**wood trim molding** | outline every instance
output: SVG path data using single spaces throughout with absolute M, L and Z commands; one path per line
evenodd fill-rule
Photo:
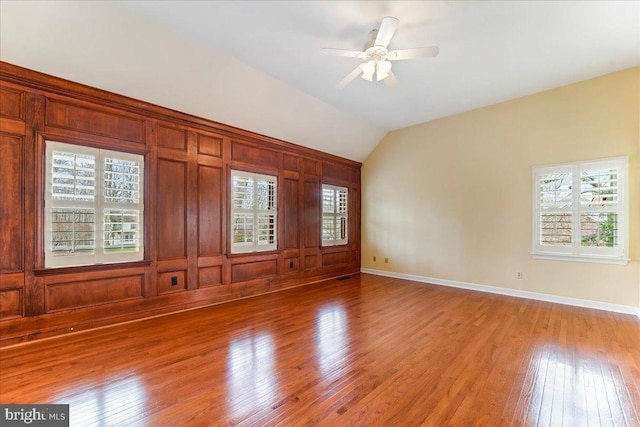
M 618 313 L 634 315 L 640 318 L 640 307 L 630 306 L 576 298 L 505 288 L 494 286 L 420 276 L 379 270 L 362 268 L 361 272 L 380 276 L 410 280 L 418 282 L 458 288 L 502 295 L 548 302 L 579 307 L 608 311 Z
M 0 79 L 9 82 L 36 89 L 74 98 L 125 110 L 131 113 L 138 114 L 162 120 L 168 120 L 175 124 L 177 120 L 188 126 L 200 127 L 206 131 L 214 130 L 225 136 L 238 138 L 252 142 L 260 141 L 276 145 L 283 150 L 305 155 L 313 158 L 340 163 L 352 167 L 360 167 L 361 163 L 267 136 L 171 109 L 110 92 L 57 77 L 31 70 L 5 62 L 0 61 Z
M 151 265 L 151 260 L 142 260 L 144 261 L 125 262 L 121 263 L 99 264 L 83 266 L 66 267 L 56 268 L 48 268 L 34 269 L 33 273 L 36 277 L 62 274 L 83 273 L 102 271 L 115 270 L 138 267 L 146 267 Z

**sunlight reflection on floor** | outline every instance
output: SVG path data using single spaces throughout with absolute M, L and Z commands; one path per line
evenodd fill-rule
M 334 371 L 343 369 L 346 362 L 345 357 L 349 349 L 349 340 L 347 318 L 343 305 L 327 305 L 320 308 L 318 313 L 316 342 L 317 348 L 317 358 L 319 363 L 321 374 L 325 376 Z
M 104 425 L 108 426 L 117 425 L 130 425 L 136 420 L 144 418 L 146 410 L 147 398 L 144 384 L 137 376 L 105 382 L 103 387 L 92 385 L 82 385 L 70 391 L 66 391 L 64 395 L 54 399 L 54 403 L 70 404 L 70 425 Z
M 531 358 L 516 412 L 522 417 L 521 421 L 528 425 L 588 425 L 588 420 L 600 420 L 600 425 L 630 426 L 637 425 L 638 420 L 637 416 L 640 403 L 634 401 L 625 385 L 622 374 L 618 366 L 608 360 L 604 354 L 587 354 L 574 352 L 558 346 L 544 346 L 536 351 Z
M 276 359 L 275 347 L 271 335 L 264 333 L 248 336 L 233 340 L 230 344 L 228 356 L 227 373 L 231 411 L 233 418 L 241 418 L 254 411 L 262 409 L 270 405 L 278 398 L 278 385 L 275 370 Z

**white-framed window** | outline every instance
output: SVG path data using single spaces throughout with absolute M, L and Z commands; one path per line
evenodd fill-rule
M 260 251 L 277 250 L 277 177 L 241 171 L 231 170 L 231 253 L 244 253 Z
M 44 205 L 45 210 L 44 233 L 45 267 L 74 266 L 117 262 L 138 261 L 144 259 L 143 234 L 144 199 L 143 195 L 144 157 L 139 155 L 51 141 L 46 141 L 46 179 Z
M 614 158 L 537 167 L 533 168 L 533 187 L 534 203 L 533 224 L 533 256 L 537 258 L 626 264 L 628 260 L 628 206 L 627 202 L 628 182 L 628 157 Z
M 331 185 L 324 184 L 322 186 L 322 246 L 329 246 L 348 244 L 348 188 Z

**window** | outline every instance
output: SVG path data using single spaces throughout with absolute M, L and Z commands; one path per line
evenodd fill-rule
M 322 246 L 330 246 L 344 244 L 348 243 L 348 188 L 324 184 L 322 186 Z
M 277 211 L 276 207 L 277 195 L 277 177 L 231 170 L 232 188 L 231 195 L 232 201 L 231 224 L 231 253 L 242 253 L 273 250 L 277 249 Z
M 534 240 L 533 257 L 584 261 L 622 263 L 627 263 L 627 205 L 626 201 L 628 161 L 626 157 L 534 168 L 533 194 L 535 195 L 534 210 Z
M 144 161 L 142 156 L 63 143 L 46 141 L 45 233 L 45 267 L 72 266 L 142 260 L 144 255 L 143 244 L 143 169 Z

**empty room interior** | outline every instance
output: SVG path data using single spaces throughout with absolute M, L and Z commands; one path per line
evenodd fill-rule
M 145 426 L 474 426 L 640 426 L 640 2 L 636 1 L 0 1 L 0 425 Z

